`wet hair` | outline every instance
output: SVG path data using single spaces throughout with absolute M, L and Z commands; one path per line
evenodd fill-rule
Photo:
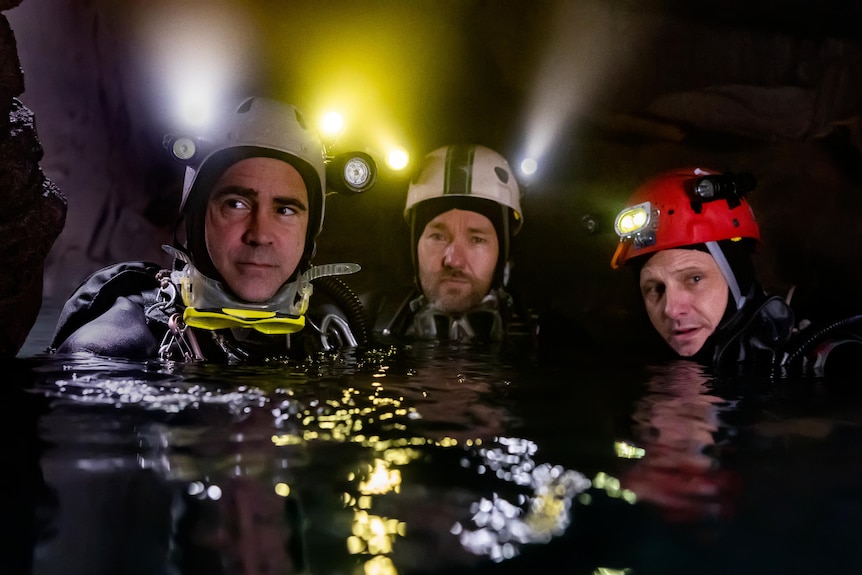
M 225 149 L 208 158 L 198 173 L 184 209 L 187 244 L 187 249 L 196 268 L 207 277 L 224 283 L 222 276 L 215 268 L 206 245 L 205 222 L 208 203 L 214 187 L 221 176 L 233 165 L 242 160 L 256 157 L 271 158 L 283 161 L 297 169 L 306 185 L 309 205 L 309 222 L 302 259 L 293 275 L 309 267 L 315 248 L 315 235 L 322 208 L 320 186 L 317 175 L 312 167 L 288 154 L 271 149 L 246 146 Z

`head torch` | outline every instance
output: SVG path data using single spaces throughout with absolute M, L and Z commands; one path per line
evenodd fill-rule
M 704 176 L 694 179 L 689 192 L 692 211 L 696 214 L 701 214 L 703 203 L 721 200 L 726 200 L 729 210 L 739 206 L 743 197 L 755 187 L 756 179 L 750 174 L 727 174 Z M 655 231 L 658 227 L 659 210 L 648 201 L 625 208 L 615 218 L 614 228 L 622 241 L 631 240 L 637 248 L 655 244 Z
M 655 232 L 658 226 L 659 215 L 658 210 L 654 210 L 651 203 L 647 201 L 624 209 L 617 216 L 614 223 L 614 229 L 623 241 L 631 240 L 638 248 L 653 245 L 656 239 Z
M 692 208 L 695 213 L 702 213 L 702 203 L 724 199 L 728 202 L 728 208 L 733 209 L 741 204 L 741 199 L 756 186 L 756 179 L 750 174 L 738 174 L 726 173 L 699 177 L 694 181 L 693 190 Z
M 336 192 L 361 193 L 370 189 L 376 181 L 377 175 L 377 166 L 371 155 L 361 152 L 351 152 L 328 158 L 326 162 L 326 173 L 328 185 Z
M 376 163 L 372 156 L 363 152 L 355 151 L 325 158 L 326 184 L 333 191 L 341 193 L 361 193 L 370 190 L 376 182 L 378 172 Z M 163 146 L 169 153 L 173 160 L 189 168 L 196 169 L 207 156 L 209 144 L 203 139 L 186 135 L 166 135 L 163 139 Z

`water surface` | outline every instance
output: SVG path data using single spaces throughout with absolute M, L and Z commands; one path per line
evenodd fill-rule
M 191 365 L 35 354 L 7 363 L 3 400 L 15 417 L 3 421 L 10 450 L 5 464 L 10 502 L 3 573 L 78 574 L 306 573 L 310 574 L 567 573 L 814 573 L 859 571 L 854 544 L 862 522 L 862 454 L 858 421 L 862 403 L 851 382 L 795 381 L 715 381 L 689 361 L 643 367 L 642 362 L 575 352 L 564 358 L 520 358 L 496 350 L 441 344 L 400 348 L 356 349 L 303 362 L 276 361 L 256 366 Z

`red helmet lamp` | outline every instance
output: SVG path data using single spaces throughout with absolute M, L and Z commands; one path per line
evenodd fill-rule
M 668 249 L 704 243 L 745 238 L 760 240 L 760 230 L 751 208 L 744 196 L 755 187 L 755 178 L 747 174 L 720 173 L 697 168 L 671 171 L 652 178 L 636 190 L 623 210 L 616 217 L 613 228 L 621 238 L 611 263 L 615 269 L 635 258 Z

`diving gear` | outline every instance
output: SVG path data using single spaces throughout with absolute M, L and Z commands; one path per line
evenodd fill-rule
M 169 319 L 168 324 L 168 328 L 159 346 L 158 355 L 161 359 L 169 359 L 177 353 L 187 362 L 194 361 L 201 361 L 205 359 L 202 352 L 193 330 L 188 329 L 189 326 L 183 322 L 181 314 L 175 313 Z
M 777 366 L 780 360 L 782 353 L 793 332 L 795 321 L 795 314 L 784 299 L 778 296 L 768 296 L 756 302 L 752 301 L 746 310 L 735 315 L 731 322 L 717 330 L 709 339 L 714 345 L 705 344 L 702 349 L 702 354 L 711 353 L 710 362 L 717 371 L 723 374 L 745 365 L 764 372 Z
M 755 186 L 753 177 L 742 174 L 723 174 L 698 168 L 671 171 L 652 178 L 636 190 L 615 220 L 615 230 L 621 238 L 611 262 L 612 268 L 617 268 L 636 258 L 663 250 L 726 240 L 738 241 L 745 238 L 759 244 L 761 234 L 753 212 L 744 196 Z
M 409 303 L 414 314 L 412 324 L 407 331 L 407 335 L 419 337 L 425 339 L 436 339 L 454 341 L 502 341 L 505 335 L 504 324 L 500 311 L 500 303 L 496 294 L 492 292 L 485 297 L 479 305 L 463 314 L 453 315 L 440 311 L 430 304 L 425 296 L 420 296 Z
M 360 270 L 359 264 L 347 263 L 327 264 L 313 267 L 304 272 L 294 281 L 286 284 L 269 300 L 257 303 L 241 300 L 229 294 L 223 285 L 199 272 L 188 255 L 168 245 L 163 245 L 164 250 L 185 264 L 182 269 L 173 271 L 171 275 L 172 282 L 179 286 L 182 299 L 186 307 L 181 318 L 187 325 L 208 330 L 216 330 L 235 327 L 252 328 L 264 334 L 286 334 L 298 332 L 305 326 L 305 315 L 313 289 L 312 282 L 317 278 L 354 273 Z

